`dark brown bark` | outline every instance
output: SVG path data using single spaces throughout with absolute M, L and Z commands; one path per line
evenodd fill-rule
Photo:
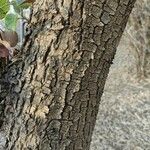
M 6 149 L 11 150 L 82 150 L 88 150 L 90 146 L 91 138 L 96 119 L 96 117 L 105 82 L 107 76 L 115 54 L 117 46 L 126 25 L 127 21 L 135 0 L 41 0 L 37 0 L 33 7 L 33 12 L 31 22 L 31 31 L 29 35 L 27 35 L 22 54 L 18 60 L 8 67 L 7 72 L 4 77 L 6 82 L 9 83 L 9 93 L 5 100 L 6 107 L 5 109 L 7 133 L 8 140 L 6 145 Z

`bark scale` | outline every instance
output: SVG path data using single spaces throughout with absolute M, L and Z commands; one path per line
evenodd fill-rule
M 4 81 L 8 83 L 8 94 L 5 98 L 5 109 L 7 137 L 6 149 L 11 150 L 88 150 L 90 146 L 91 138 L 95 123 L 100 101 L 103 91 L 104 85 L 120 39 L 125 27 L 130 13 L 133 7 L 135 0 L 37 0 L 33 7 L 30 32 L 26 37 L 22 54 L 13 64 L 8 67 L 7 72 L 3 75 Z

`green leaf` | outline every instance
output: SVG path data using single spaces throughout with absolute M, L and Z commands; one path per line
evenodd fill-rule
M 15 12 L 19 14 L 21 12 L 21 8 L 19 6 L 18 2 L 16 0 L 12 0 L 14 1 L 11 1 L 11 5 L 12 4 L 15 11 Z
M 34 0 L 16 0 L 18 4 L 28 3 L 32 4 L 36 1 Z
M 16 29 L 18 17 L 18 15 L 16 14 L 9 13 L 11 14 L 7 14 L 5 18 L 5 25 L 6 29 L 15 31 Z
M 9 10 L 9 1 L 7 0 L 0 0 L 0 19 L 3 19 L 6 15 Z
M 11 3 L 13 6 L 16 12 L 19 13 L 21 10 L 26 9 L 27 9 L 32 6 L 32 3 L 36 0 L 13 0 Z
M 17 3 L 20 4 L 24 2 L 26 0 L 16 0 Z
M 18 6 L 22 9 L 27 9 L 33 5 L 30 3 L 22 3 Z

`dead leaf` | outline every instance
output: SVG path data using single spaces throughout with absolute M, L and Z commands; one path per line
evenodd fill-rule
M 6 60 L 9 56 L 9 51 L 1 42 L 0 44 L 0 57 L 2 58 L 6 58 Z
M 0 39 L 0 57 L 3 58 L 8 59 L 10 55 L 10 51 L 12 51 L 12 48 L 11 48 L 9 43 L 6 41 L 4 41 Z
M 10 45 L 10 47 L 15 47 L 17 45 L 18 41 L 18 34 L 14 31 L 2 31 L 1 30 L 0 35 L 3 41 L 7 41 Z

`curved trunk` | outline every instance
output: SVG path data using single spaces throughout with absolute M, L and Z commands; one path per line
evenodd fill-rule
M 30 27 L 30 33 L 27 35 L 22 54 L 13 64 L 9 66 L 5 78 L 9 86 L 9 92 L 4 103 L 8 106 L 5 109 L 7 133 L 8 140 L 6 144 L 6 149 L 11 150 L 23 150 L 27 149 L 32 150 L 89 150 L 91 138 L 95 123 L 101 97 L 103 92 L 104 84 L 114 57 L 117 46 L 127 21 L 135 0 L 48 0 L 37 0 L 33 7 L 32 17 Z

